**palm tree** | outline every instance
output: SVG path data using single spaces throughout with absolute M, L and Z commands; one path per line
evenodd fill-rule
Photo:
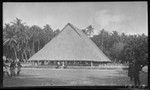
M 93 29 L 92 25 L 90 25 L 84 29 L 81 30 L 89 37 L 92 37 L 94 32 L 94 27 Z
M 45 38 L 45 44 L 49 42 L 54 36 L 54 34 L 52 28 L 51 29 L 50 25 L 46 24 L 43 29 L 45 36 L 44 40 Z
M 24 26 L 22 26 L 23 31 L 20 31 L 19 35 L 18 33 L 19 41 L 19 47 L 18 51 L 22 52 L 21 53 L 21 57 L 23 57 L 21 59 L 23 60 L 25 58 L 26 61 L 27 59 L 27 54 L 28 48 L 28 44 L 29 38 L 30 40 L 28 33 L 27 35 L 28 27 Z M 22 56 L 26 56 L 24 57 Z
M 31 53 L 32 55 L 37 51 L 40 49 L 40 41 L 42 37 L 42 33 L 43 33 L 41 28 L 35 25 L 33 25 L 30 29 L 31 35 L 32 33 L 30 40 L 31 43 L 32 41 L 32 47 L 31 45 L 32 50 Z M 38 44 L 37 45 L 37 46 L 34 45 Z M 37 48 L 37 49 L 36 50 L 36 48 Z
M 8 24 L 5 24 L 5 29 L 4 27 L 3 33 L 4 37 L 3 38 L 4 42 L 3 45 L 7 45 L 7 47 L 9 47 L 13 48 L 14 54 L 15 52 L 14 56 L 15 54 L 15 59 L 19 57 L 17 57 L 19 52 L 20 54 L 21 52 L 21 56 L 24 54 L 26 54 L 25 51 L 27 47 L 26 48 L 27 44 L 26 46 L 28 39 L 28 37 L 26 32 L 27 30 L 25 26 L 24 27 L 24 23 L 22 23 L 22 20 L 17 18 L 16 19 L 14 22 L 10 22 L 12 23 L 12 25 Z M 22 59 L 24 58 L 19 58 Z
M 3 39 L 3 46 L 7 45 L 5 46 L 10 47 L 11 50 L 12 48 L 14 53 L 15 57 L 14 55 L 15 58 L 14 59 L 18 58 L 17 57 L 17 46 L 18 40 L 17 35 L 14 29 L 15 28 L 9 25 L 10 24 L 5 24 L 6 27 L 3 29 L 4 36 Z

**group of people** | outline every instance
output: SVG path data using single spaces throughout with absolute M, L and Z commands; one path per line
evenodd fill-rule
M 11 65 L 7 65 L 5 61 L 3 61 L 3 63 L 4 75 L 6 72 L 7 75 L 12 77 L 13 76 L 19 75 L 21 70 L 22 65 L 21 64 L 19 60 L 14 60 L 9 64 Z
M 140 72 L 142 69 L 142 67 L 139 61 L 131 61 L 130 63 L 129 61 L 128 75 L 129 76 L 131 81 L 134 81 L 135 86 L 139 86 L 140 84 L 140 77 L 139 79 Z

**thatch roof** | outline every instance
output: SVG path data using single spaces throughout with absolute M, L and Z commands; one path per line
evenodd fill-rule
M 105 55 L 104 54 L 95 44 L 92 40 L 85 35 L 82 31 L 72 25 L 73 24 L 68 23 L 59 34 L 55 37 L 47 44 L 40 50 L 29 59 L 30 60 L 49 60 L 70 61 L 74 60 L 75 61 L 95 61 L 106 62 L 110 62 L 109 58 Z

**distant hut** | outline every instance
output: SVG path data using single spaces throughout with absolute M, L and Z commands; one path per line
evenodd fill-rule
M 30 58 L 29 59 L 28 61 L 34 64 L 36 63 L 37 65 L 42 64 L 47 64 L 51 63 L 56 65 L 67 66 L 77 65 L 77 66 L 81 65 L 82 66 L 88 65 L 92 66 L 98 64 L 111 62 L 111 60 L 95 45 L 96 44 L 81 31 L 83 30 L 80 30 L 72 25 L 73 24 L 68 23 L 56 37 L 55 37 L 40 50 Z

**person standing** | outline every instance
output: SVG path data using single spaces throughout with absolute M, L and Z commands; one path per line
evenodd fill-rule
M 21 70 L 22 65 L 21 65 L 20 61 L 17 61 L 17 75 L 19 75 Z
M 140 80 L 139 75 L 141 70 L 141 66 L 139 61 L 137 60 L 135 60 L 134 63 L 134 70 L 133 68 L 134 72 L 134 75 L 133 73 L 135 86 L 139 86 L 140 84 Z
M 134 77 L 133 75 L 134 73 L 133 69 L 134 69 L 133 65 L 134 66 L 133 62 L 129 62 L 128 75 L 129 76 L 131 81 L 133 81 Z
M 10 76 L 9 71 L 8 67 L 9 69 L 9 65 L 6 64 L 4 60 L 3 62 L 3 74 L 5 74 L 5 73 L 9 76 Z
M 10 65 L 10 76 L 15 76 L 15 72 L 16 64 L 14 60 L 13 60 Z

